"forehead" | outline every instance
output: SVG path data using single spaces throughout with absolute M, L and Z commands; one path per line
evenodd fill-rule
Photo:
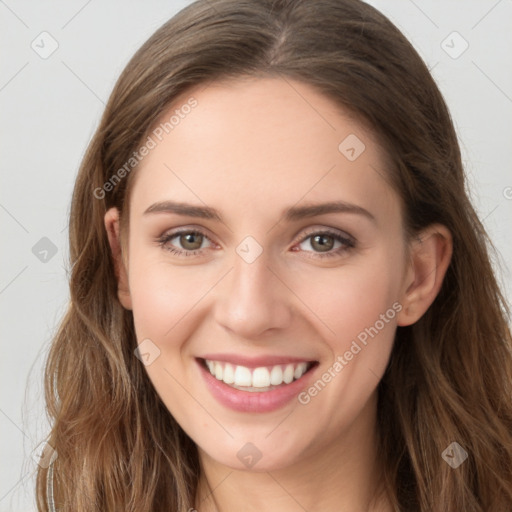
M 132 208 L 140 210 L 152 202 L 173 199 L 185 201 L 214 203 L 216 207 L 232 208 L 239 214 L 241 208 L 252 206 L 262 214 L 271 212 L 273 206 L 289 205 L 299 201 L 340 200 L 369 203 L 381 196 L 391 197 L 393 193 L 384 178 L 384 153 L 372 133 L 339 106 L 311 86 L 294 80 L 279 78 L 239 78 L 197 86 L 180 95 L 162 115 L 149 134 L 156 144 L 138 166 L 132 189 Z

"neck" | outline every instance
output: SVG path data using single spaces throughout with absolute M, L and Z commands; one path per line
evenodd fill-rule
M 382 468 L 377 456 L 376 393 L 368 402 L 354 422 L 336 438 L 328 441 L 320 440 L 318 449 L 313 450 L 313 454 L 303 457 L 295 464 L 266 471 L 245 471 L 229 468 L 217 462 L 200 449 L 201 475 L 198 486 L 196 508 L 198 512 L 224 512 L 234 510 L 243 510 L 247 512 L 268 512 L 278 510 L 282 512 L 297 512 L 307 510 L 322 510 L 326 512 L 387 512 L 393 510 L 384 493 L 379 496 L 382 486 Z

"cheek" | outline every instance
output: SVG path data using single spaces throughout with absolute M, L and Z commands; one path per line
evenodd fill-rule
M 397 311 L 391 307 L 398 300 L 403 269 L 400 257 L 396 254 L 390 255 L 388 250 L 382 249 L 373 253 L 371 257 L 355 259 L 337 268 L 327 269 L 310 269 L 299 276 L 293 278 L 293 288 L 312 312 L 323 324 L 322 332 L 328 340 L 331 340 L 333 349 L 341 350 L 346 342 L 356 337 L 363 331 L 377 323 L 381 330 L 387 330 L 388 322 L 382 328 L 380 320 L 383 314 L 392 325 Z
M 176 337 L 176 331 L 181 328 L 184 320 L 212 287 L 215 282 L 215 277 L 212 270 L 205 272 L 196 266 L 173 266 L 168 264 L 159 257 L 151 257 L 140 252 L 134 251 L 130 264 L 129 285 L 132 302 L 135 326 L 138 339 L 148 337 L 157 340 L 164 340 Z
M 403 261 L 398 254 L 390 255 L 389 251 L 383 250 L 375 253 L 363 263 L 342 267 L 325 276 L 318 274 L 308 296 L 308 304 L 315 304 L 315 313 L 329 329 L 323 328 L 325 342 L 331 354 L 316 382 L 302 394 L 299 401 L 307 407 L 312 417 L 320 417 L 325 410 L 333 411 L 331 416 L 332 428 L 336 429 L 358 415 L 364 405 L 375 390 L 386 368 L 392 350 L 396 326 L 396 317 L 402 306 L 398 301 Z M 304 288 L 300 293 L 306 293 Z

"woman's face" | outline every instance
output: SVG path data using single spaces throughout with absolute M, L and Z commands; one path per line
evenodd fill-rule
M 175 113 L 174 124 L 153 131 L 151 147 L 138 166 L 131 194 L 127 264 L 129 295 L 123 302 L 132 310 L 141 357 L 153 385 L 171 413 L 207 457 L 233 468 L 263 470 L 283 468 L 341 443 L 352 443 L 360 431 L 372 429 L 375 422 L 376 389 L 389 360 L 407 278 L 407 263 L 399 198 L 384 179 L 383 156 L 373 137 L 311 86 L 290 80 L 268 78 L 215 83 L 186 92 L 161 119 L 164 124 Z

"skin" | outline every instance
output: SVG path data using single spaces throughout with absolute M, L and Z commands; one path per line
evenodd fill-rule
M 161 353 L 146 369 L 153 385 L 171 413 L 199 448 L 202 471 L 196 505 L 198 512 L 239 510 L 252 511 L 387 511 L 392 509 L 385 496 L 376 503 L 371 502 L 383 471 L 376 456 L 376 389 L 388 363 L 397 326 L 416 323 L 437 296 L 451 256 L 452 238 L 445 226 L 431 226 L 412 241 L 405 241 L 400 198 L 384 178 L 384 155 L 371 133 L 311 86 L 296 81 L 271 78 L 256 78 L 218 82 L 186 91 L 161 118 L 168 119 L 175 108 L 194 95 L 199 104 L 146 156 L 137 169 L 131 194 L 128 239 L 120 240 L 119 217 L 116 208 L 106 212 L 105 223 L 119 279 L 119 298 L 124 307 L 133 311 L 138 343 L 149 337 Z M 337 355 L 344 355 L 359 334 L 375 323 L 395 302 L 402 308 L 326 386 L 305 405 L 294 400 L 277 411 L 251 414 L 233 411 L 218 403 L 205 386 L 194 358 L 209 352 L 226 352 L 248 355 L 290 355 L 318 361 L 317 379 L 332 366 Z M 329 213 L 293 221 L 283 219 L 286 207 L 342 200 L 370 211 L 374 221 L 355 213 Z M 197 239 L 203 252 L 194 256 L 178 256 L 158 244 L 158 238 L 177 228 L 200 228 L 209 238 Z M 148 206 L 166 199 L 217 208 L 224 222 L 163 212 L 143 215 Z M 310 236 L 328 228 L 356 241 L 350 249 L 328 237 L 334 256 L 322 258 L 322 246 Z M 365 143 L 365 150 L 353 161 L 349 161 L 337 148 L 350 133 Z M 237 245 L 250 234 L 264 251 L 250 264 L 236 253 Z M 251 441 L 263 456 L 250 470 L 236 457 L 239 450 Z M 166 244 L 185 251 L 187 241 L 178 236 Z

